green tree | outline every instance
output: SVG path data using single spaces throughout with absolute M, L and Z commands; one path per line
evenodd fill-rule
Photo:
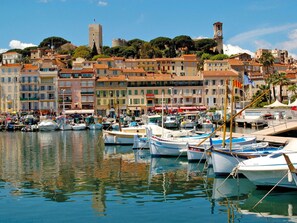
M 138 59 L 136 58 L 140 58 L 140 50 L 143 44 L 147 42 L 146 41 L 139 39 L 133 39 L 131 40 L 130 40 L 127 42 L 127 46 L 131 46 L 135 48 L 136 54 L 135 58 Z
M 73 58 L 77 58 L 80 57 L 87 59 L 91 59 L 91 51 L 90 47 L 86 46 L 81 46 L 77 47 L 74 51 Z
M 270 74 L 265 80 L 267 84 L 269 87 L 270 90 L 272 85 L 272 95 L 274 100 L 276 99 L 275 86 L 276 86 L 278 82 L 277 80 L 277 76 L 278 74 L 276 73 L 272 73 L 274 74 Z M 269 103 L 273 102 L 271 100 L 271 96 L 269 102 Z
M 128 47 L 126 46 L 117 46 L 115 47 L 111 47 L 109 50 L 109 55 L 112 56 L 118 57 L 122 57 L 123 55 L 124 50 Z
M 270 92 L 269 88 L 270 89 L 269 85 L 261 85 L 260 87 L 259 85 L 259 89 L 252 97 L 252 101 L 253 101 L 265 92 L 268 92 L 263 95 L 265 96 L 263 96 L 256 101 L 253 105 L 254 109 L 256 107 L 263 107 L 263 106 L 268 104 L 268 101 L 270 104 Z
M 181 36 L 176 36 L 176 37 L 172 39 L 172 41 L 174 45 L 177 50 L 182 49 L 187 53 L 188 52 L 194 49 L 195 48 L 194 46 L 194 42 L 191 37 L 184 35 L 179 35 Z
M 163 52 L 163 56 L 167 58 L 173 58 L 177 56 L 175 48 L 172 44 L 171 46 L 168 47 L 170 48 L 165 49 Z
M 106 55 L 110 55 L 110 47 L 108 46 L 103 46 L 102 49 L 102 54 Z
M 53 45 L 54 49 L 56 49 L 60 48 L 60 46 L 64 45 L 66 43 L 71 42 L 69 41 L 64 39 L 64 38 L 52 36 L 52 37 L 45 38 L 39 45 L 38 47 L 43 48 L 51 48 Z
M 95 55 L 98 55 L 98 51 L 95 43 L 94 41 L 91 53 L 91 55 L 92 59 Z
M 92 59 L 92 61 L 96 61 L 98 58 L 110 58 L 110 56 L 102 54 L 98 54 L 100 55 L 95 55 Z
M 291 81 L 286 77 L 286 73 L 281 72 L 281 73 L 276 72 L 276 82 L 279 86 L 280 90 L 280 99 L 281 103 L 283 100 L 283 96 L 282 92 L 283 90 L 283 86 L 287 86 L 291 84 Z
M 152 39 L 149 43 L 154 47 L 156 47 L 160 49 L 160 50 L 164 50 L 169 48 L 172 44 L 172 40 L 170 38 L 166 37 L 158 37 L 154 39 Z
M 217 46 L 217 42 L 213 39 L 208 38 L 204 39 L 200 39 L 194 40 L 195 49 L 196 51 L 201 52 L 201 54 L 205 53 L 214 54 L 213 49 L 213 48 Z
M 213 60 L 222 60 L 227 59 L 230 57 L 228 55 L 224 54 L 216 54 L 218 55 L 211 56 L 210 59 Z
M 147 59 L 149 59 L 157 57 L 161 57 L 162 55 L 162 53 L 158 48 L 154 47 L 149 43 L 144 43 L 141 48 L 140 51 L 140 58 Z
M 291 94 L 291 98 L 290 96 L 291 101 L 295 101 L 297 97 L 297 85 L 296 84 L 292 84 L 288 86 L 288 90 Z
M 138 55 L 137 54 L 135 47 L 131 46 L 128 47 L 127 47 L 122 51 L 122 55 L 126 58 L 134 58 Z
M 271 52 L 264 52 L 259 59 L 259 61 L 262 65 L 264 68 L 264 74 L 269 74 L 269 71 L 271 67 L 273 67 L 274 62 L 274 58 Z

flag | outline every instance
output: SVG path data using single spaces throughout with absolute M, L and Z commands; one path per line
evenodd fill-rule
M 237 80 L 233 80 L 233 86 L 237 88 L 242 88 L 242 83 L 241 82 Z
M 251 86 L 255 87 L 255 85 L 254 81 L 251 80 L 247 73 L 244 73 L 244 85 L 253 85 Z

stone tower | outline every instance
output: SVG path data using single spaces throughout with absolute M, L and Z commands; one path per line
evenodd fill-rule
M 220 53 L 224 53 L 223 50 L 223 23 L 219 22 L 217 22 L 213 24 L 214 35 L 214 39 L 217 43 L 217 47 L 215 47 L 215 51 L 216 51 Z
M 94 43 L 95 43 L 97 50 L 99 54 L 102 53 L 102 46 L 103 42 L 102 37 L 102 26 L 99 24 L 90 24 L 89 27 L 89 46 L 92 50 Z

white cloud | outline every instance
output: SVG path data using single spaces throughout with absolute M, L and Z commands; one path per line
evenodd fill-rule
M 29 47 L 36 46 L 35 44 L 31 43 L 22 43 L 21 41 L 17 40 L 11 40 L 9 44 L 9 47 L 13 49 L 23 49 Z
M 98 6 L 103 6 L 103 7 L 108 5 L 108 2 L 104 1 L 99 1 L 98 4 Z
M 256 40 L 253 42 L 257 49 L 261 48 L 262 49 L 269 49 L 273 48 L 272 44 L 264 40 Z
M 285 49 L 289 51 L 292 50 L 296 50 L 297 48 L 297 29 L 296 29 L 292 31 L 291 31 L 288 36 L 289 40 L 283 42 L 279 44 L 278 44 L 281 49 Z
M 230 56 L 231 55 L 242 53 L 247 53 L 251 55 L 253 57 L 254 57 L 254 53 L 249 50 L 245 49 L 242 49 L 241 47 L 229 44 L 226 45 L 226 44 L 223 45 L 224 53 L 225 54 Z
M 293 23 L 295 24 L 290 24 L 279 26 L 264 28 L 257 29 L 246 32 L 241 33 L 231 38 L 228 42 L 233 43 L 231 44 L 244 42 L 248 41 L 251 41 L 251 39 L 254 39 L 258 37 L 266 35 L 280 32 L 288 30 L 297 27 L 297 23 Z
M 5 52 L 9 50 L 7 49 L 0 49 L 0 53 L 4 53 Z

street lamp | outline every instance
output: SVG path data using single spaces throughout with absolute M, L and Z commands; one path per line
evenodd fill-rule
M 63 111 L 62 111 L 64 115 L 65 111 L 65 106 L 64 99 L 65 89 L 61 89 L 62 93 L 62 98 L 63 96 L 62 101 Z

